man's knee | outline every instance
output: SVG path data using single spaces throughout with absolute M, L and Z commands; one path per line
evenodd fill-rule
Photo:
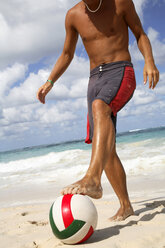
M 92 111 L 94 119 L 96 116 L 96 118 L 100 116 L 111 116 L 112 111 L 109 105 L 104 102 L 103 100 L 97 99 L 93 101 L 92 106 Z

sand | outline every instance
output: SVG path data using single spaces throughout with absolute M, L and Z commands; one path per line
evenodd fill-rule
M 97 228 L 89 240 L 80 245 L 65 245 L 55 238 L 51 230 L 48 219 L 51 202 L 47 203 L 29 204 L 5 208 L 0 208 L 0 247 L 19 248 L 42 248 L 69 247 L 98 248 L 102 247 L 111 248 L 165 248 L 165 181 L 162 176 L 161 179 L 145 177 L 142 178 L 134 177 L 129 178 L 128 185 L 132 204 L 135 211 L 135 215 L 129 217 L 125 220 L 120 222 L 111 222 L 107 219 L 115 214 L 119 207 L 118 201 L 113 191 L 108 194 L 109 185 L 106 182 L 103 186 L 104 190 L 104 195 L 102 199 L 96 200 L 93 201 L 98 211 L 98 223 Z

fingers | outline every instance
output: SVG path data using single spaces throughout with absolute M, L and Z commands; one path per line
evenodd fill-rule
M 144 84 L 148 83 L 147 82 L 147 76 L 148 78 L 149 84 L 149 88 L 152 89 L 154 89 L 156 86 L 159 80 L 159 71 L 157 70 L 155 70 L 152 72 L 147 73 L 146 71 L 143 72 L 144 80 Z
M 153 77 L 152 73 L 149 73 L 148 78 L 149 76 L 149 87 L 151 90 L 152 86 Z
M 153 84 L 152 88 L 153 90 L 156 86 L 159 80 L 159 72 L 158 71 L 154 71 L 153 76 Z
M 149 86 L 150 90 L 152 88 L 153 90 L 156 86 L 159 80 L 159 72 L 157 71 L 152 72 L 154 73 L 149 74 Z
M 157 83 L 157 76 L 155 72 L 153 75 L 153 82 L 152 89 L 154 89 Z
M 145 71 L 143 72 L 144 84 L 148 83 L 147 82 L 147 73 Z

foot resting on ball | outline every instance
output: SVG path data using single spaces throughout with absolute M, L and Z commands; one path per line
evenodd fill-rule
M 62 195 L 69 194 L 78 194 L 87 195 L 92 198 L 97 199 L 101 198 L 102 196 L 102 189 L 101 184 L 96 182 L 92 179 L 87 177 L 84 177 L 83 179 L 79 181 L 64 188 L 61 192 Z

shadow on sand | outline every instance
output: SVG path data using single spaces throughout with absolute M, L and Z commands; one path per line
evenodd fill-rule
M 159 207 L 164 207 L 160 210 L 162 211 L 155 211 L 154 213 L 150 214 L 146 214 L 142 216 L 139 220 L 132 220 L 125 224 L 117 225 L 97 230 L 95 232 L 90 239 L 85 242 L 87 244 L 93 243 L 105 240 L 119 234 L 121 229 L 135 225 L 139 225 L 137 224 L 141 221 L 148 221 L 152 220 L 155 216 L 161 214 L 165 214 L 165 200 L 159 201 L 147 202 L 147 200 L 146 200 L 144 204 L 140 204 L 146 206 L 143 208 L 139 209 L 135 211 L 135 215 L 133 216 L 139 216 L 140 214 L 150 210 L 155 210 Z M 141 202 L 136 202 L 133 204 L 139 203 L 143 203 Z M 152 201 L 150 200 L 152 199 L 148 200 L 148 201 Z

